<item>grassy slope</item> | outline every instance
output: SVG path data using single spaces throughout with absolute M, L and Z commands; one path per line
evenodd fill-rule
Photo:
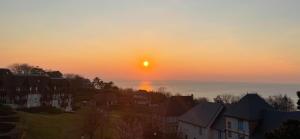
M 81 110 L 73 114 L 63 113 L 65 114 L 36 114 L 23 112 L 19 112 L 20 118 L 21 116 L 21 121 L 25 127 L 26 129 L 26 138 L 24 139 L 80 139 L 81 133 L 83 132 L 79 129 L 83 126 L 79 124 L 81 124 L 83 120 L 82 121 L 82 117 L 83 111 Z M 125 111 L 115 110 L 117 111 L 112 111 L 109 115 L 109 120 L 105 122 L 108 122 L 105 127 L 104 130 L 104 137 L 110 139 L 115 138 L 116 133 L 115 135 L 113 128 L 114 129 L 116 125 L 116 123 L 120 118 L 122 116 L 130 114 L 136 114 L 136 112 L 130 111 Z M 100 129 L 96 134 L 96 138 L 99 137 Z
M 22 112 L 19 112 L 19 113 L 26 128 L 26 139 L 64 139 L 68 138 L 73 139 L 80 137 L 80 133 L 78 129 L 79 126 L 77 121 L 81 120 L 80 119 L 80 115 L 79 117 L 78 114 L 60 114 L 56 115 L 38 114 L 34 114 Z

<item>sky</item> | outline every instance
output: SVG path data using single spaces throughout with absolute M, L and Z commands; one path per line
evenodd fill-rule
M 14 0 L 0 0 L 0 67 L 4 68 L 15 63 L 26 63 L 54 70 L 59 70 L 65 73 L 76 73 L 91 78 L 97 76 L 106 80 L 185 80 L 267 82 L 300 83 L 300 0 L 294 0 L 154 0 Z M 143 60 L 149 60 L 149 68 L 142 67 Z

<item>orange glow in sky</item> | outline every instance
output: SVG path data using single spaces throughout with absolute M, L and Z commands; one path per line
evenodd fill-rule
M 264 82 L 300 82 L 300 43 L 299 39 L 300 31 L 299 16 L 300 10 L 299 5 L 300 1 L 285 0 L 272 3 L 260 0 L 237 2 L 217 1 L 209 0 L 205 1 L 189 0 L 152 0 L 146 1 L 130 0 L 115 1 L 69 1 L 65 0 L 55 1 L 45 1 L 37 2 L 32 0 L 15 2 L 11 1 L 0 1 L 0 18 L 5 20 L 0 21 L 0 69 L 15 63 L 26 63 L 48 69 L 59 70 L 65 73 L 75 73 L 91 78 L 97 76 L 104 80 L 182 80 Z M 277 7 L 282 7 L 279 11 Z

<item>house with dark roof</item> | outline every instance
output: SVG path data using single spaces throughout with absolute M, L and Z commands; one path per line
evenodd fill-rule
M 71 106 L 72 98 L 71 94 L 69 81 L 61 77 L 57 78 L 49 77 L 47 74 L 43 75 L 36 74 L 28 75 L 14 75 L 10 70 L 6 69 L 0 69 L 0 103 L 7 104 L 17 108 L 27 108 L 43 106 L 50 106 L 63 109 L 67 111 L 71 111 Z
M 263 139 L 266 132 L 268 132 L 277 128 L 284 122 L 290 119 L 295 120 L 300 120 L 300 112 L 280 112 L 275 110 L 262 98 L 256 94 L 246 94 L 241 100 L 236 103 L 228 105 L 212 103 L 208 102 L 203 102 L 197 105 L 181 116 L 179 119 L 178 135 L 185 139 Z

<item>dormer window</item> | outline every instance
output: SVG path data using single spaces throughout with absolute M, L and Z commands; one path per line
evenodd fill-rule
M 243 135 L 239 135 L 239 139 L 245 139 L 245 136 Z
M 232 124 L 229 120 L 227 123 L 227 126 L 230 130 L 232 128 Z

